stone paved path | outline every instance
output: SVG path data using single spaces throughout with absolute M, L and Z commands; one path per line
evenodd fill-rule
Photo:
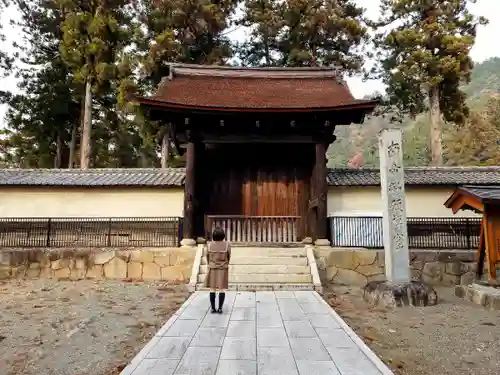
M 391 372 L 315 291 L 264 291 L 260 292 L 227 292 L 223 315 L 209 313 L 208 292 L 196 292 L 191 296 L 122 372 L 122 375 L 393 375 Z

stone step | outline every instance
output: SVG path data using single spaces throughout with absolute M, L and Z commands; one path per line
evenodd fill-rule
M 289 264 L 281 265 L 271 265 L 267 264 L 263 265 L 232 265 L 232 263 L 229 267 L 229 274 L 310 274 L 310 267 L 302 265 L 287 265 Z M 208 271 L 208 265 L 200 265 L 200 274 L 206 274 Z
M 293 284 L 312 283 L 312 276 L 309 274 L 229 274 L 229 283 L 247 283 L 251 284 L 266 283 L 289 283 Z M 198 274 L 198 282 L 203 283 L 206 277 L 206 274 Z
M 234 247 L 231 251 L 231 257 L 250 257 L 254 256 L 275 257 L 306 257 L 306 250 L 304 247 L 300 248 L 269 248 L 247 247 Z
M 297 265 L 304 266 L 308 265 L 307 257 L 277 257 L 255 256 L 240 256 L 232 254 L 230 264 L 233 265 Z M 206 257 L 201 258 L 201 265 L 207 265 Z
M 267 291 L 288 290 L 293 291 L 310 290 L 314 290 L 314 285 L 307 283 L 301 283 L 295 284 L 289 283 L 285 284 L 281 283 L 230 283 L 228 289 L 232 291 Z M 203 291 L 207 291 L 210 289 L 205 287 L 201 282 L 196 285 L 196 290 Z

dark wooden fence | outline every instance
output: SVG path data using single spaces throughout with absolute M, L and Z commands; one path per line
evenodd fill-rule
M 206 237 L 209 238 L 211 233 L 215 227 L 220 227 L 225 230 L 227 239 L 232 242 L 255 243 L 259 243 L 263 242 L 270 243 L 292 243 L 300 241 L 298 233 L 300 226 L 300 217 L 296 216 L 237 216 L 215 215 L 207 215 L 205 219 L 205 225 Z
M 417 249 L 476 249 L 479 244 L 481 218 L 438 218 L 416 217 L 407 219 L 409 247 Z M 383 230 L 381 217 L 329 217 L 332 247 L 340 247 L 383 248 Z
M 6 218 L 0 219 L 0 247 L 167 247 L 178 246 L 182 231 L 182 218 L 174 217 L 163 217 L 161 218 Z

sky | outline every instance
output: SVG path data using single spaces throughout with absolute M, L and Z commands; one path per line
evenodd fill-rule
M 500 55 L 496 38 L 500 36 L 500 0 L 477 0 L 477 3 L 470 6 L 471 11 L 475 14 L 487 17 L 490 21 L 488 25 L 479 29 L 475 45 L 471 51 L 471 57 L 476 62 L 481 62 L 493 57 L 499 57 Z M 346 80 L 354 96 L 360 98 L 371 93 L 384 91 L 384 87 L 381 82 L 374 80 L 364 82 L 360 76 L 346 78 Z M 8 46 L 14 41 L 19 41 L 20 37 L 19 30 L 8 25 L 8 20 L 19 17 L 15 9 L 11 8 L 3 12 L 0 22 L 5 25 L 4 30 L 7 40 L 4 44 Z M 366 9 L 368 18 L 377 19 L 380 0 L 355 0 L 356 3 Z M 13 76 L 5 78 L 0 78 L 0 86 L 4 89 L 15 90 L 16 84 L 16 80 Z M 245 36 L 245 30 L 241 29 L 237 29 L 230 33 L 231 38 L 238 40 L 242 40 Z M 4 128 L 4 122 L 3 120 L 6 109 L 6 105 L 0 105 L 0 128 Z

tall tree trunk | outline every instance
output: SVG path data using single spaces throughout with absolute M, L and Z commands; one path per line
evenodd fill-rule
M 56 153 L 54 161 L 54 168 L 61 168 L 62 164 L 62 149 L 63 145 L 61 135 L 61 131 L 58 131 L 56 138 Z
M 80 169 L 90 169 L 91 153 L 91 144 L 92 122 L 92 103 L 91 80 L 87 79 L 86 85 L 85 96 L 85 100 L 84 119 L 83 123 L 80 150 Z
M 72 127 L 71 140 L 70 140 L 68 164 L 68 168 L 71 169 L 73 168 L 75 158 L 76 144 L 77 130 L 78 126 L 75 122 Z
M 139 167 L 142 168 L 146 168 L 148 163 L 147 162 L 147 157 L 145 152 L 142 148 L 139 152 Z
M 430 127 L 431 149 L 431 165 L 438 166 L 443 165 L 442 138 L 441 115 L 439 103 L 439 87 L 433 86 L 429 91 L 430 119 Z
M 162 137 L 161 158 L 161 168 L 167 168 L 170 166 L 168 165 L 170 150 L 170 144 L 169 133 L 167 130 Z

